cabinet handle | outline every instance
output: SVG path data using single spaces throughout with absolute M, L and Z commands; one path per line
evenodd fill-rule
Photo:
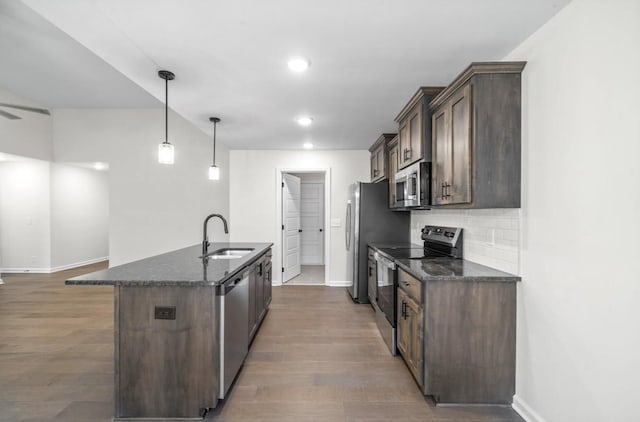
M 408 148 L 405 148 L 403 153 L 404 155 L 404 159 L 405 161 L 410 159 L 412 154 L 412 150 Z
M 451 195 L 449 192 L 449 188 L 452 186 L 446 182 L 442 182 L 441 189 L 441 199 L 445 199 L 451 197 Z
M 370 267 L 368 268 L 369 276 L 370 278 L 372 275 L 372 267 Z

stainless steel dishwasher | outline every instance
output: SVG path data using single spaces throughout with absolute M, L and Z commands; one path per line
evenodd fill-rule
M 249 270 L 224 283 L 219 290 L 218 297 L 220 321 L 219 331 L 220 335 L 220 375 L 219 398 L 224 399 L 232 383 L 241 367 L 248 352 L 248 316 Z

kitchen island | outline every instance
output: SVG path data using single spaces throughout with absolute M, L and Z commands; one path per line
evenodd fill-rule
M 202 258 L 201 244 L 66 280 L 66 285 L 114 285 L 115 421 L 151 418 L 155 420 L 198 420 L 224 396 L 246 356 L 248 345 L 265 315 L 271 298 L 271 243 L 211 243 L 209 257 Z

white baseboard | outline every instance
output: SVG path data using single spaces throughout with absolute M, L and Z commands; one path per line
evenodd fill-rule
M 107 257 L 102 257 L 75 263 L 67 264 L 61 266 L 46 268 L 0 268 L 0 273 L 26 273 L 43 274 L 47 274 L 69 269 L 75 268 L 96 263 L 106 261 L 110 258 Z
M 50 272 L 56 272 L 60 271 L 79 267 L 96 263 L 106 261 L 110 258 L 107 256 L 108 257 L 104 257 L 96 258 L 80 262 L 54 267 L 52 267 Z
M 323 284 L 312 284 L 315 285 L 325 285 L 331 287 L 347 287 L 351 285 L 351 282 L 345 281 L 330 281 Z M 273 280 L 272 285 L 274 287 L 282 286 L 284 284 L 283 283 L 279 281 Z M 303 284 L 299 284 L 297 285 L 301 285 Z
M 0 273 L 4 273 L 8 274 L 15 273 L 27 273 L 42 274 L 46 274 L 51 273 L 50 268 L 0 268 Z
M 547 422 L 538 414 L 521 398 L 517 395 L 514 395 L 513 398 L 512 408 L 527 422 Z

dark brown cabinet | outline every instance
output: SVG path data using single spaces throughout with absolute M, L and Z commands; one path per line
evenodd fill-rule
M 432 200 L 433 205 L 452 206 L 466 208 L 520 208 L 521 134 L 520 78 L 525 62 L 502 62 L 498 63 L 473 63 L 429 104 L 432 110 Z
M 264 314 L 267 310 L 272 298 L 272 272 L 271 249 L 265 257 L 265 265 L 263 281 L 263 302 Z
M 266 314 L 271 298 L 271 249 L 267 253 L 262 256 L 251 266 L 249 276 L 249 298 L 248 309 L 249 317 L 248 321 L 249 327 L 249 341 L 251 341 L 255 335 L 262 320 Z
M 431 161 L 431 110 L 428 105 L 431 100 L 442 91 L 442 87 L 421 87 L 412 98 L 395 119 L 399 126 L 398 133 L 398 169 L 401 169 L 419 160 Z
M 421 282 L 400 269 L 398 275 L 397 306 L 397 346 L 406 363 L 412 374 L 420 386 L 423 386 L 423 336 L 422 332 L 423 310 L 421 298 Z
M 388 178 L 387 163 L 387 149 L 386 145 L 388 141 L 395 137 L 395 134 L 385 134 L 387 133 L 381 135 L 369 149 L 371 156 L 371 165 L 370 169 L 371 175 L 371 182 L 378 182 Z
M 373 249 L 368 247 L 368 297 L 371 304 L 375 303 L 377 298 L 377 267 Z
M 421 281 L 400 268 L 398 274 L 397 305 L 397 347 L 411 372 L 425 395 L 430 395 L 439 403 L 478 403 L 509 404 L 512 400 L 515 388 L 516 283 L 485 280 L 447 280 Z
M 389 207 L 396 207 L 395 175 L 398 170 L 399 148 L 399 136 L 397 135 L 387 143 L 387 149 L 387 160 L 389 191 Z

